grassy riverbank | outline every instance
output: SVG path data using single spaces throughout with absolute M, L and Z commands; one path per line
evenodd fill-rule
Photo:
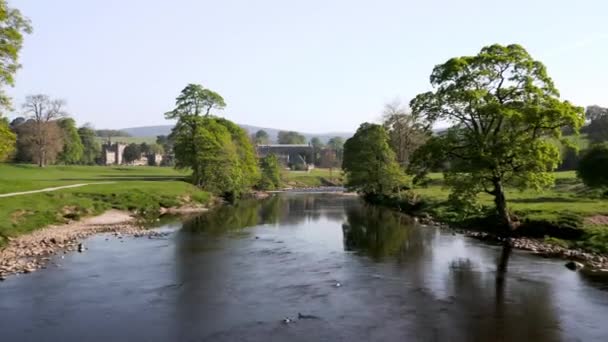
M 31 194 L 0 198 L 0 245 L 6 243 L 6 238 L 26 233 L 45 226 L 99 213 L 112 208 L 136 212 L 142 216 L 156 215 L 161 207 L 176 207 L 189 204 L 208 204 L 211 200 L 210 194 L 199 190 L 185 181 L 187 174 L 170 168 L 154 167 L 114 167 L 92 166 L 52 166 L 41 169 L 31 165 L 18 165 L 0 164 L 0 194 L 40 189 L 75 184 L 89 184 L 81 187 Z
M 513 189 L 508 189 L 506 194 L 510 208 L 518 217 L 522 223 L 521 234 L 539 237 L 546 236 L 559 238 L 550 238 L 549 241 L 573 247 L 581 247 L 594 251 L 608 253 L 608 199 L 601 196 L 601 192 L 592 190 L 584 186 L 576 177 L 575 172 L 555 172 L 556 183 L 554 187 L 541 191 L 520 191 Z M 424 203 L 419 210 L 419 214 L 428 214 L 440 221 L 456 225 L 463 224 L 485 224 L 482 217 L 474 215 L 466 216 L 460 211 L 453 208 L 448 204 L 449 189 L 444 187 L 442 174 L 431 174 L 427 185 L 416 187 L 413 191 Z M 493 198 L 489 195 L 484 194 L 479 196 L 479 203 L 489 210 L 493 207 Z

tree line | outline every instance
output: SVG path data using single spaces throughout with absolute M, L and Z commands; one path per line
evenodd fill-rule
M 581 130 L 589 136 L 594 144 L 587 152 L 582 153 L 578 173 L 587 185 L 607 186 L 608 162 L 608 146 L 599 144 L 608 140 L 602 133 L 608 118 L 605 108 L 593 106 L 585 110 L 559 98 L 559 93 L 543 64 L 534 58 L 520 45 L 503 46 L 496 44 L 482 48 L 478 55 L 456 57 L 436 66 L 429 79 L 434 90 L 417 95 L 409 104 L 410 110 L 394 104 L 387 105 L 382 124 L 366 123 L 361 125 L 354 136 L 345 142 L 343 168 L 346 174 L 347 187 L 361 193 L 368 199 L 413 197 L 407 190 L 414 184 L 423 182 L 430 171 L 443 171 L 446 185 L 451 188 L 449 201 L 465 212 L 480 210 L 476 196 L 483 192 L 494 197 L 494 213 L 502 225 L 512 231 L 520 224 L 508 208 L 505 187 L 541 189 L 552 185 L 554 180 L 552 172 L 562 163 L 562 150 L 564 146 L 576 149 L 569 136 L 578 135 Z M 439 123 L 449 126 L 436 132 L 431 129 Z

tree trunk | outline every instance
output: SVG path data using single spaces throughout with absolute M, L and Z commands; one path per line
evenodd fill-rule
M 493 181 L 494 189 L 493 194 L 495 198 L 494 199 L 495 204 L 497 212 L 501 221 L 501 223 L 506 229 L 509 234 L 515 228 L 510 215 L 507 204 L 503 186 L 500 179 L 494 179 Z

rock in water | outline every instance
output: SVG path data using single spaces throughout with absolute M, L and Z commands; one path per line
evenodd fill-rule
M 585 267 L 584 266 L 582 263 L 574 261 L 569 261 L 569 262 L 565 264 L 565 268 L 566 267 L 571 270 L 576 271 L 581 269 Z
M 78 252 L 82 253 L 84 250 L 85 249 L 82 243 L 79 243 L 78 246 Z

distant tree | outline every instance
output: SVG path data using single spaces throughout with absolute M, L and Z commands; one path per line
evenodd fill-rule
M 62 133 L 63 148 L 59 153 L 57 157 L 57 162 L 64 164 L 76 164 L 81 163 L 84 152 L 84 148 L 74 119 L 70 118 L 63 118 L 56 121 Z
M 96 136 L 104 138 L 123 137 L 130 137 L 130 134 L 125 131 L 112 129 L 98 129 L 100 130 L 95 130 L 95 132 Z
M 158 135 L 156 139 L 156 144 L 157 144 L 163 147 L 164 153 L 168 154 L 172 154 L 173 152 L 173 142 L 170 136 L 164 135 Z
M 404 170 L 409 163 L 411 157 L 415 150 L 416 150 L 425 143 L 429 135 L 429 130 L 420 119 L 412 114 L 398 102 L 394 102 L 385 105 L 383 116 L 383 125 L 389 136 L 389 140 L 391 147 L 396 153 L 397 160 Z
M 155 143 L 148 145 L 148 154 L 155 155 L 163 155 L 165 152 L 163 146 L 159 144 Z
M 5 161 L 10 155 L 14 149 L 16 142 L 16 137 L 15 133 L 11 130 L 7 121 L 5 118 L 0 118 L 0 162 Z
M 256 145 L 265 145 L 270 143 L 270 138 L 267 132 L 263 130 L 259 130 L 255 133 L 254 137 L 254 141 Z
M 582 129 L 583 132 L 588 134 L 589 139 L 593 142 L 601 142 L 608 141 L 608 108 L 604 108 L 599 106 L 588 106 L 586 112 L 586 117 L 589 121 L 589 124 Z
M 16 131 L 17 127 L 26 122 L 26 118 L 22 117 L 17 117 L 10 122 L 9 127 L 12 129 L 10 130 Z
M 21 66 L 18 61 L 19 56 L 23 43 L 23 36 L 31 32 L 31 27 L 30 22 L 27 18 L 23 17 L 19 10 L 9 7 L 6 0 L 0 0 L 0 105 L 0 161 L 5 160 L 14 150 L 16 143 L 16 135 L 10 130 L 7 120 L 3 117 L 3 113 L 12 109 L 10 97 L 5 93 L 4 88 L 7 86 L 14 86 L 14 76 L 16 72 Z
M 344 139 L 341 137 L 337 136 L 329 139 L 327 145 L 326 144 L 327 147 L 336 151 L 336 156 L 338 164 L 342 163 L 344 147 Z
M 78 128 L 78 134 L 82 143 L 83 147 L 83 152 L 81 162 L 86 165 L 94 165 L 101 154 L 101 150 L 99 142 L 97 141 L 94 129 L 87 125 Z
M 139 150 L 140 148 L 140 154 L 147 155 L 149 155 L 151 153 L 150 144 L 149 146 L 146 142 L 142 142 L 140 145 Z
M 123 155 L 123 160 L 127 163 L 131 163 L 141 158 L 142 154 L 141 147 L 141 145 L 135 143 L 131 143 L 124 148 Z
M 361 193 L 367 196 L 381 196 L 390 195 L 396 192 L 407 180 L 402 170 L 396 160 L 394 151 L 390 147 L 388 142 L 389 138 L 385 130 L 382 126 L 376 124 L 364 123 L 359 128 L 353 137 L 347 140 L 344 146 L 344 158 L 342 167 L 346 175 L 346 186 L 349 190 L 353 190 Z
M 604 143 L 600 144 L 594 144 L 585 152 L 581 158 L 577 171 L 577 175 L 587 186 L 594 187 L 608 187 L 608 143 Z
M 199 186 L 203 184 L 201 164 L 198 160 L 199 152 L 199 147 L 195 142 L 201 139 L 200 125 L 205 122 L 200 119 L 201 115 L 209 116 L 212 109 L 222 110 L 226 105 L 223 98 L 218 94 L 197 84 L 189 84 L 184 88 L 176 99 L 175 108 L 171 111 L 164 114 L 167 119 L 177 119 L 178 121 L 172 130 L 170 138 L 175 144 L 174 148 L 176 161 L 176 166 L 184 168 L 188 167 L 193 169 L 193 183 Z M 179 138 L 179 149 L 177 146 Z
M 278 136 L 277 138 L 278 144 L 306 144 L 306 138 L 302 135 L 296 132 L 292 131 L 280 131 L 278 132 Z
M 54 100 L 45 95 L 40 94 L 27 96 L 23 108 L 25 113 L 29 118 L 26 129 L 20 130 L 19 134 L 25 134 L 23 141 L 28 147 L 35 162 L 41 167 L 46 166 L 49 161 L 54 161 L 56 156 L 63 149 L 62 133 L 56 122 L 67 115 L 64 110 L 65 101 L 56 99 Z
M 270 154 L 265 157 L 261 158 L 260 161 L 261 178 L 258 184 L 258 188 L 265 190 L 274 190 L 280 187 L 281 180 L 280 179 L 280 167 L 279 162 L 277 158 L 274 154 Z
M 441 160 L 450 160 L 450 169 L 445 174 L 447 184 L 453 189 L 451 199 L 456 203 L 472 204 L 480 191 L 493 195 L 497 214 L 503 225 L 512 229 L 516 228 L 508 209 L 505 188 L 507 184 L 522 189 L 548 187 L 553 181 L 552 172 L 560 161 L 560 150 L 548 137 L 561 138 L 562 127 L 572 127 L 576 132 L 584 122 L 583 109 L 559 99 L 557 90 L 542 63 L 533 59 L 524 48 L 518 45 L 492 45 L 482 49 L 478 55 L 453 58 L 435 67 L 429 79 L 436 90 L 418 95 L 410 104 L 414 115 L 422 117 L 430 124 L 440 121 L 452 124 L 451 128 L 430 140 L 434 153 L 425 154 L 431 163 Z
M 320 154 L 325 145 L 323 143 L 320 138 L 316 137 L 312 137 L 314 138 L 311 138 L 309 144 L 312 146 L 313 150 L 313 164 L 318 165 L 320 161 Z
M 608 108 L 606 108 L 596 105 L 591 105 L 586 108 L 585 115 L 587 120 L 591 121 L 602 118 L 603 117 L 608 116 Z

